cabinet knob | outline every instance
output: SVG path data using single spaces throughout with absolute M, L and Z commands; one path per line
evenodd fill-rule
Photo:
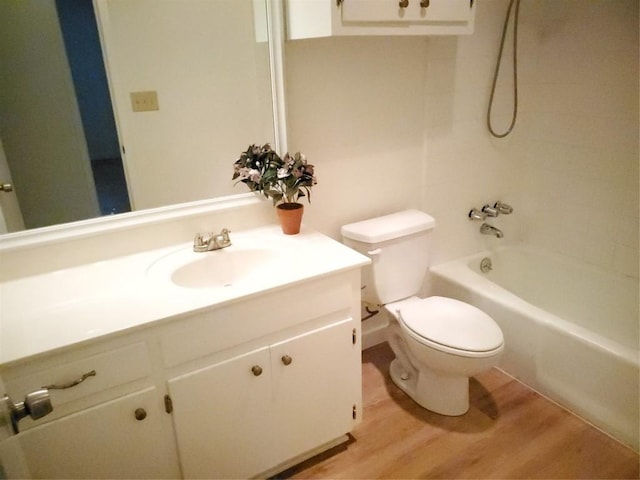
M 292 362 L 292 357 L 291 357 L 288 355 L 283 355 L 281 358 L 282 363 L 287 366 L 291 364 Z
M 259 376 L 262 374 L 263 370 L 259 365 L 256 365 L 252 367 L 251 370 L 254 376 Z
M 430 0 L 421 0 L 420 3 L 420 7 L 423 8 L 428 8 L 430 4 Z
M 147 413 L 144 408 L 137 408 L 134 413 L 136 420 L 141 421 L 145 419 L 147 415 Z
M 400 0 L 399 5 L 400 8 L 404 8 L 408 7 L 409 3 L 409 0 Z

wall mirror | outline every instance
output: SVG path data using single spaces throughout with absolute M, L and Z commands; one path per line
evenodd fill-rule
M 231 182 L 232 163 L 250 143 L 272 143 L 279 149 L 285 148 L 281 53 L 282 45 L 281 3 L 273 0 L 2 0 L 0 8 L 0 183 L 12 183 L 14 192 L 0 192 L 1 217 L 10 232 L 21 230 L 21 221 L 31 236 L 52 226 L 105 215 L 123 216 L 128 212 L 244 193 Z M 20 219 L 11 214 L 17 206 Z

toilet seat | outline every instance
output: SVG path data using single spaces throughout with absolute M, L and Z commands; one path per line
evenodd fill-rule
M 502 348 L 504 341 L 502 331 L 491 317 L 477 308 L 464 302 L 449 298 L 435 296 L 414 301 L 402 306 L 399 311 L 400 323 L 415 340 L 425 345 L 450 353 L 466 356 L 483 356 L 491 354 Z

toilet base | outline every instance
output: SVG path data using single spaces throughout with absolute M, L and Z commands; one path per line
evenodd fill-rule
M 390 363 L 390 375 L 393 382 L 410 397 L 422 407 L 439 414 L 450 416 L 459 416 L 465 414 L 469 408 L 469 377 L 453 377 L 441 375 L 429 369 L 418 370 L 405 368 L 397 357 Z

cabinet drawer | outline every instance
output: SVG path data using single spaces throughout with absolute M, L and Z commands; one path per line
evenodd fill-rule
M 50 390 L 51 397 L 54 410 L 61 405 L 150 375 L 152 369 L 147 347 L 144 342 L 137 343 L 81 358 L 71 360 L 64 354 L 54 356 L 35 362 L 31 362 L 23 367 L 10 368 L 3 372 L 3 378 L 7 392 L 15 402 L 22 401 L 26 394 L 45 386 L 54 385 L 63 385 L 79 379 L 88 372 L 95 371 L 95 376 L 89 376 L 83 382 L 70 388 L 60 390 L 54 389 Z M 38 363 L 42 364 L 42 369 L 38 370 Z
M 352 308 L 353 291 L 350 275 L 339 275 L 295 286 L 266 295 L 260 295 L 232 305 L 205 312 L 168 326 L 161 337 L 162 352 L 166 366 L 170 367 L 214 353 L 314 319 L 337 312 L 344 311 L 347 318 Z

